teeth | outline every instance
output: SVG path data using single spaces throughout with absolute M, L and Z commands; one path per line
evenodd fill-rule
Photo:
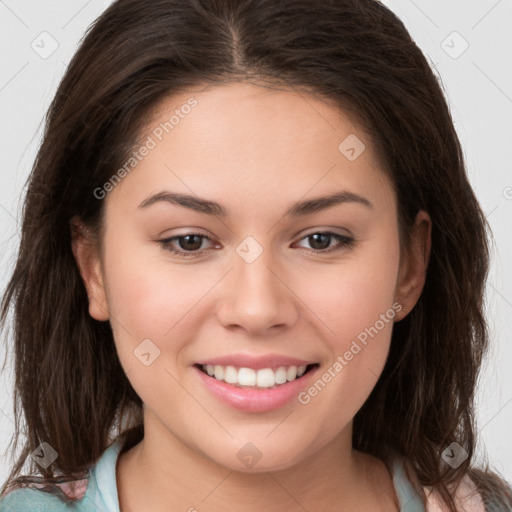
M 286 373 L 286 368 L 284 367 L 280 367 L 276 370 L 275 375 L 275 380 L 276 384 L 282 384 L 286 382 L 287 382 Z
M 257 379 L 257 374 L 255 370 L 248 368 L 240 368 L 238 372 L 238 384 L 246 386 L 255 386 Z
M 296 366 L 292 366 L 287 369 L 286 374 L 287 381 L 291 381 L 295 379 L 297 376 L 297 368 Z
M 238 379 L 238 372 L 235 367 L 231 366 L 227 366 L 225 370 L 224 378 L 225 382 L 232 384 L 233 384 L 237 383 Z
M 214 375 L 217 380 L 223 380 L 224 378 L 224 369 L 223 367 L 219 365 L 215 365 L 214 368 Z
M 236 385 L 263 388 L 271 388 L 299 378 L 306 372 L 306 365 L 300 366 L 278 367 L 275 371 L 271 368 L 267 368 L 256 370 L 250 368 L 244 367 L 238 369 L 233 366 L 209 365 L 203 365 L 202 368 L 209 376 L 213 377 L 217 380 Z
M 257 387 L 271 387 L 275 385 L 275 374 L 273 370 L 266 368 L 268 369 L 262 369 L 257 371 L 256 376 L 256 383 Z

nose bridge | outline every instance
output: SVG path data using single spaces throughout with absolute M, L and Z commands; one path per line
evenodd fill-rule
M 219 320 L 223 325 L 238 325 L 253 333 L 267 329 L 275 325 L 282 325 L 293 321 L 295 309 L 293 300 L 293 296 L 283 282 L 285 277 L 279 275 L 279 265 L 270 248 L 264 248 L 254 237 L 249 236 L 237 246 L 233 259 L 233 269 L 228 278 L 229 284 L 225 287 L 218 312 Z

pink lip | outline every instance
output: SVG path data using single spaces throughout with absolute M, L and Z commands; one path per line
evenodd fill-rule
M 300 392 L 306 388 L 313 377 L 317 372 L 318 366 L 314 367 L 301 377 L 272 389 L 259 389 L 238 387 L 216 379 L 206 374 L 195 365 L 193 369 L 209 391 L 224 403 L 235 409 L 247 412 L 253 412 L 257 413 L 271 411 L 282 407 L 298 396 Z M 285 363 L 280 366 L 286 366 Z
M 270 354 L 263 356 L 253 356 L 246 354 L 233 354 L 200 361 L 197 362 L 198 365 L 210 365 L 233 366 L 239 368 L 244 367 L 251 368 L 256 370 L 266 368 L 271 368 L 275 369 L 281 366 L 305 366 L 316 363 L 316 361 L 308 361 L 276 354 Z

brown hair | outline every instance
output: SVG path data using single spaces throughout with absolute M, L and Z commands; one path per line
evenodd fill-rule
M 72 60 L 48 111 L 43 140 L 28 182 L 18 258 L 2 302 L 1 319 L 4 325 L 12 306 L 15 361 L 15 446 L 20 432 L 20 406 L 25 418 L 27 438 L 23 449 L 2 491 L 23 483 L 63 481 L 79 477 L 94 464 L 115 436 L 128 431 L 131 446 L 143 437 L 142 404 L 126 377 L 117 356 L 110 324 L 89 317 L 87 294 L 71 249 L 70 219 L 77 214 L 95 233 L 100 233 L 105 205 L 92 192 L 112 178 L 136 143 L 149 112 L 168 96 L 194 86 L 244 80 L 313 93 L 353 116 L 368 132 L 397 194 L 401 247 L 407 247 L 409 231 L 419 210 L 427 210 L 432 220 L 432 248 L 424 291 L 412 312 L 394 326 L 389 357 L 380 379 L 354 420 L 353 447 L 388 462 L 396 452 L 404 457 L 421 484 L 436 488 L 452 512 L 456 511 L 450 487 L 469 474 L 488 505 L 512 507 L 512 491 L 493 471 L 472 468 L 476 438 L 473 400 L 478 374 L 489 343 L 483 308 L 483 294 L 489 265 L 488 225 L 467 179 L 462 151 L 441 87 L 423 55 L 400 20 L 376 0 L 117 0 L 94 22 Z M 43 477 L 16 477 L 31 452 L 44 440 L 59 453 L 55 462 L 46 469 L 31 465 Z M 444 463 L 441 454 L 453 441 L 464 447 L 469 456 L 455 469 Z M 58 486 L 48 486 L 49 492 L 59 493 Z

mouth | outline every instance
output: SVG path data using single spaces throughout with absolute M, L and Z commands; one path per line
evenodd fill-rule
M 216 381 L 223 382 L 237 388 L 245 389 L 264 390 L 269 390 L 279 388 L 291 382 L 301 380 L 310 372 L 320 365 L 317 363 L 299 366 L 292 365 L 255 369 L 247 367 L 242 367 L 205 364 L 195 364 L 194 366 L 203 373 Z

